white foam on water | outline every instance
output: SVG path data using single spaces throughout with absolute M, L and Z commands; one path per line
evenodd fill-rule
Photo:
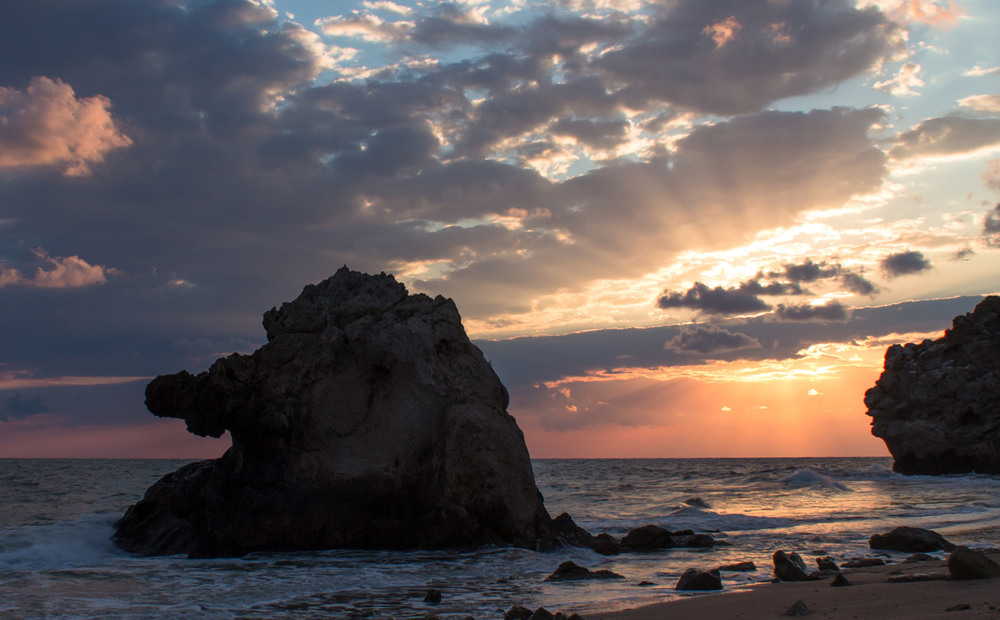
M 53 570 L 100 563 L 122 554 L 110 540 L 116 516 L 109 514 L 88 514 L 69 521 L 46 524 L 0 529 L 0 569 L 35 570 Z

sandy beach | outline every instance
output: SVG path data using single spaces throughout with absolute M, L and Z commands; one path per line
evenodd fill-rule
M 857 569 L 845 569 L 842 574 L 854 585 L 845 587 L 831 587 L 831 580 L 762 584 L 748 590 L 694 595 L 679 600 L 611 613 L 587 615 L 587 620 L 650 620 L 667 618 L 674 619 L 733 619 L 748 620 L 782 618 L 800 600 L 809 611 L 808 617 L 836 620 L 904 618 L 908 620 L 939 618 L 1000 618 L 1000 579 L 957 581 L 947 579 L 948 569 L 944 560 L 936 560 Z M 926 581 L 894 582 L 889 580 L 908 575 L 937 575 L 939 579 Z M 1000 554 L 992 554 L 992 560 L 1000 560 Z

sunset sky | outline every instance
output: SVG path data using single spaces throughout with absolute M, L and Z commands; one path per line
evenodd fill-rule
M 229 443 L 190 435 L 179 420 L 157 420 L 143 407 L 143 388 L 156 374 L 204 370 L 218 357 L 263 345 L 262 313 L 344 266 L 393 274 L 412 291 L 454 298 L 470 333 L 511 392 L 511 407 L 534 457 L 849 456 L 888 454 L 871 434 L 862 397 L 878 377 L 888 345 L 934 337 L 1000 284 L 1000 3 L 993 0 L 462 0 L 452 3 L 375 0 L 36 0 L 5 4 L 0 31 L 0 456 L 214 457 Z

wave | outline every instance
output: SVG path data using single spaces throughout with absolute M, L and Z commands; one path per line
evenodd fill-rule
M 0 569 L 31 570 L 52 570 L 92 564 L 113 556 L 120 556 L 124 553 L 116 548 L 111 540 L 116 515 L 95 513 L 81 516 L 73 520 L 46 524 L 0 529 Z
M 841 491 L 849 492 L 852 490 L 828 476 L 815 471 L 809 468 L 797 469 L 793 474 L 783 479 L 785 487 L 792 489 L 807 488 L 824 488 L 835 489 Z

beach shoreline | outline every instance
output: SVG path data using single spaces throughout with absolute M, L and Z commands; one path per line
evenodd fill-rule
M 833 588 L 830 578 L 813 581 L 763 583 L 739 591 L 695 594 L 663 602 L 608 613 L 588 614 L 586 620 L 639 620 L 700 618 L 753 620 L 789 617 L 791 608 L 801 601 L 809 613 L 801 615 L 834 620 L 903 618 L 917 620 L 943 617 L 954 618 L 983 617 L 1000 618 L 1000 579 L 949 580 L 946 560 L 931 560 L 843 570 L 842 574 L 853 585 Z M 930 580 L 890 581 L 891 578 L 919 578 L 930 575 Z M 991 551 L 990 556 L 994 561 L 1000 561 L 1000 553 Z

